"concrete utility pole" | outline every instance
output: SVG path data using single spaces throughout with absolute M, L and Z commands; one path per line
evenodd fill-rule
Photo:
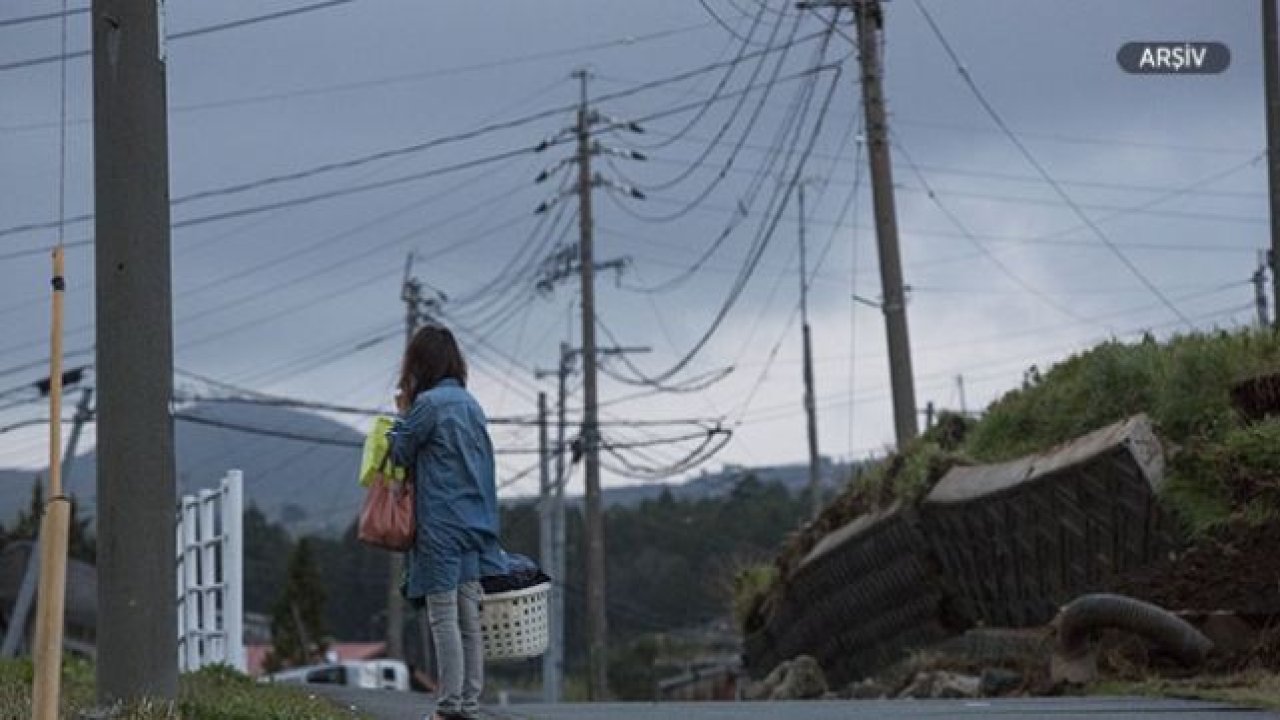
M 392 552 L 389 556 L 386 639 L 386 653 L 389 658 L 402 659 L 404 655 L 404 602 L 400 592 L 400 584 L 404 569 L 404 557 L 402 553 Z M 422 297 L 420 282 L 412 276 L 413 254 L 407 256 L 402 288 L 401 298 L 406 307 L 406 350 L 419 324 Z M 412 402 L 413 398 L 407 398 L 404 402 Z
M 619 185 L 592 173 L 591 156 L 598 153 L 607 153 L 641 161 L 645 157 L 638 152 L 604 147 L 591 139 L 591 127 L 601 121 L 635 132 L 644 132 L 636 123 L 620 123 L 596 113 L 589 107 L 587 91 L 588 72 L 580 69 L 572 74 L 581 84 L 581 101 L 572 131 L 577 141 L 576 155 L 539 175 L 536 181 L 541 183 L 562 166 L 576 162 L 579 177 L 576 190 L 579 201 L 580 239 L 577 250 L 577 272 L 580 276 L 583 348 L 584 412 L 581 434 L 585 464 L 585 541 L 589 659 L 588 689 L 590 700 L 608 699 L 607 660 L 607 628 L 604 520 L 600 484 L 597 365 L 599 352 L 628 352 L 624 349 L 597 350 L 595 334 L 595 305 L 594 282 L 596 270 L 611 268 L 621 272 L 628 262 L 625 258 L 597 264 L 594 259 L 592 201 L 592 189 L 598 185 L 623 193 L 635 199 L 644 199 L 644 194 L 636 188 Z M 547 277 L 537 283 L 540 288 L 548 289 L 573 273 L 573 250 L 567 250 L 547 271 Z M 535 212 L 545 212 L 564 197 L 559 195 L 539 206 Z M 540 151 L 554 144 L 554 139 L 539 146 Z M 562 347 L 562 364 L 566 355 Z
M 564 593 L 565 551 L 566 547 L 564 493 L 567 478 L 564 459 L 566 424 L 566 407 L 567 379 L 573 368 L 573 358 L 576 353 L 567 343 L 561 342 L 557 369 L 553 371 L 535 370 L 535 378 L 542 379 L 551 375 L 557 376 L 557 429 L 555 445 L 551 451 L 555 459 L 554 472 L 542 505 L 549 527 L 546 531 L 549 535 L 549 553 L 543 545 L 543 566 L 552 579 L 548 617 L 549 647 L 542 660 L 543 702 L 556 703 L 562 699 L 564 670 Z
M 581 297 L 584 388 L 584 418 L 582 430 L 585 466 L 585 510 L 588 632 L 589 642 L 589 698 L 599 702 L 608 699 L 606 586 L 603 514 L 600 481 L 596 343 L 595 336 L 594 260 L 593 241 L 591 150 L 591 119 L 587 91 L 588 74 L 586 70 L 577 70 L 573 75 L 581 82 L 581 99 L 576 126 L 579 179 L 578 186 L 579 202 Z
M 1267 290 L 1268 255 L 1266 251 L 1259 251 L 1259 264 L 1252 278 L 1255 288 L 1255 298 L 1259 327 L 1264 328 L 1270 327 L 1269 308 Z
M 98 559 L 97 698 L 102 705 L 143 697 L 174 699 L 177 687 L 174 536 L 176 495 L 171 405 L 173 372 L 165 48 L 158 15 L 162 3 L 119 0 L 92 0 L 92 28 L 94 108 L 96 311 L 96 364 L 98 383 Z
M 798 188 L 800 271 L 800 289 L 802 324 L 804 396 L 804 403 L 807 419 L 807 426 L 809 462 L 809 488 L 813 517 L 817 517 L 822 507 L 817 427 L 811 345 L 811 335 L 807 312 L 807 290 L 808 286 L 807 269 L 805 225 L 805 183 L 801 182 Z
M 404 659 L 404 600 L 400 593 L 400 584 L 404 569 L 404 554 L 392 552 L 389 561 L 389 585 L 387 599 L 387 656 L 391 658 Z M 401 298 L 406 307 L 406 350 L 418 328 L 423 322 L 431 319 L 430 311 L 438 309 L 439 299 L 423 297 L 423 284 L 412 273 L 414 257 L 411 252 L 407 258 L 403 277 Z M 424 648 L 425 659 L 430 669 L 434 664 L 430 642 Z M 429 641 L 429 632 L 423 636 Z M 407 402 L 412 402 L 413 398 L 408 398 Z
M 1266 113 L 1268 169 L 1271 237 L 1270 266 L 1272 277 L 1272 300 L 1276 304 L 1273 316 L 1277 329 L 1280 329 L 1280 271 L 1280 225 L 1280 46 L 1277 37 L 1277 0 L 1261 0 L 1262 11 L 1264 67 L 1264 81 Z
M 883 297 L 882 309 L 885 316 L 897 445 L 900 449 L 919 433 L 906 310 L 906 302 L 900 255 L 888 130 L 882 81 L 880 34 L 883 24 L 883 14 L 879 0 L 850 0 L 854 9 L 862 70 L 861 78 L 876 229 Z
M 538 392 L 539 461 L 539 557 L 541 565 L 548 570 L 555 564 L 554 522 L 555 508 L 554 510 L 555 495 L 551 477 L 550 462 L 551 447 L 549 447 L 547 398 L 545 392 Z M 542 664 L 542 674 L 544 697 L 544 702 L 555 702 L 550 698 L 556 672 L 555 662 L 551 652 L 543 653 Z M 560 582 L 561 578 L 552 578 L 556 582 Z
M 568 478 L 568 469 L 565 464 L 567 396 L 567 378 L 573 370 L 573 358 L 567 343 L 561 343 L 558 374 L 557 427 L 553 523 L 553 564 L 551 570 L 553 585 L 551 592 L 550 627 L 552 645 L 550 661 L 552 672 L 547 694 L 551 702 L 560 702 L 563 696 L 565 665 L 565 605 L 566 541 L 565 488 Z

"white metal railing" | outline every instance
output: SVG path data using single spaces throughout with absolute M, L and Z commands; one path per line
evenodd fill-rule
M 217 490 L 202 490 L 196 495 L 183 495 L 177 521 L 177 606 L 179 671 L 194 671 L 208 665 L 224 664 L 246 671 L 246 659 L 243 640 L 243 478 L 241 470 L 230 470 Z

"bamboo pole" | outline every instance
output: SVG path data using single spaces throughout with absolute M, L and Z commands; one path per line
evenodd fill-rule
M 49 497 L 40 530 L 40 573 L 35 648 L 35 669 L 33 693 L 33 720 L 57 720 L 59 714 L 67 555 L 70 521 L 70 502 L 63 493 L 61 471 L 62 337 L 65 284 L 63 249 L 60 245 L 53 252 L 51 355 L 50 368 L 50 390 Z

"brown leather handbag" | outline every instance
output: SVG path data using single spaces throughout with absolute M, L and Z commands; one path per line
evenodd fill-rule
M 392 480 L 388 471 L 389 457 L 383 461 L 379 470 L 374 473 L 359 515 L 357 534 L 359 540 L 369 545 L 397 552 L 405 552 L 414 545 L 416 528 L 414 497 L 414 478 L 411 472 L 406 474 L 406 479 L 402 481 Z

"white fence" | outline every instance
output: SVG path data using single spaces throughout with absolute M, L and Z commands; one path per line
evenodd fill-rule
M 240 470 L 230 470 L 217 490 L 203 490 L 197 495 L 183 496 L 177 524 L 177 582 L 179 671 L 194 671 L 208 665 L 227 664 L 241 671 L 247 670 L 243 639 L 243 478 Z

